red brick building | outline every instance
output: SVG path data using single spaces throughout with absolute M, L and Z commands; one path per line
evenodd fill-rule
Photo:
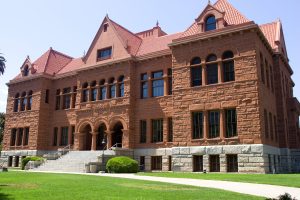
M 300 139 L 299 122 L 300 106 L 298 101 L 293 95 L 294 84 L 291 78 L 293 72 L 289 64 L 281 21 L 259 25 L 245 17 L 226 0 L 218 0 L 214 5 L 208 4 L 188 29 L 182 32 L 168 35 L 158 25 L 151 29 L 138 33 L 133 33 L 107 17 L 105 17 L 86 55 L 80 58 L 73 58 L 51 48 L 33 63 L 28 56 L 21 67 L 21 73 L 7 84 L 9 88 L 5 129 L 2 156 L 9 166 L 18 165 L 20 158 L 30 155 L 42 155 L 71 144 L 73 150 L 101 150 L 106 146 L 133 150 L 135 158 L 149 170 L 245 172 L 256 172 L 260 173 L 300 171 Z

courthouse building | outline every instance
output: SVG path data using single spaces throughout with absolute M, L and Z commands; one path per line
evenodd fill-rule
M 282 25 L 279 20 L 267 24 L 259 25 L 244 16 L 226 0 L 219 0 L 214 4 L 209 3 L 185 31 L 173 34 L 166 34 L 158 24 L 153 28 L 138 33 L 134 33 L 118 24 L 106 15 L 85 56 L 78 58 L 74 58 L 51 48 L 34 62 L 28 56 L 20 68 L 20 73 L 8 83 L 8 94 L 6 120 L 3 144 L 2 159 L 6 161 L 8 166 L 18 166 L 22 158 L 31 155 L 41 155 L 52 152 L 69 145 L 73 151 L 93 151 L 107 148 L 132 150 L 134 156 L 146 170 L 179 171 L 238 172 L 273 173 L 300 171 L 300 137 L 299 124 L 300 104 L 293 94 L 294 81 L 290 78 L 293 72 L 289 62 Z

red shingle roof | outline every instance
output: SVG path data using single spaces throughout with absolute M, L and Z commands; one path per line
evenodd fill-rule
M 277 45 L 275 43 L 276 39 L 277 41 L 276 37 L 278 29 L 278 25 L 277 23 L 279 22 L 273 22 L 271 23 L 265 24 L 260 26 L 261 31 L 262 31 L 269 43 L 272 48 L 272 49 L 276 49 L 277 47 Z

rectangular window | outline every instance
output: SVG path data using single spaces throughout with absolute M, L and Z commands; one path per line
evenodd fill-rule
M 234 65 L 234 61 L 232 60 L 228 61 L 224 61 L 223 64 L 224 82 L 228 82 L 236 80 L 235 79 Z
M 112 47 L 108 47 L 110 48 L 101 49 L 97 51 L 97 61 L 106 60 L 106 59 L 110 59 L 112 55 Z
M 162 156 L 152 156 L 151 159 L 151 170 L 160 170 L 161 172 L 162 168 Z
M 74 145 L 75 135 L 75 126 L 71 126 L 71 145 Z
M 58 110 L 60 109 L 60 90 L 59 88 L 56 92 L 56 100 L 55 109 Z
M 19 156 L 15 156 L 14 168 L 15 167 L 19 167 Z
M 193 130 L 192 130 L 193 132 L 192 139 L 199 139 L 203 138 L 203 113 L 201 112 L 196 112 L 192 113 Z
M 227 172 L 238 172 L 238 156 L 236 155 L 226 155 L 227 165 Z
M 193 66 L 195 67 L 191 67 L 191 80 L 192 78 L 191 84 L 192 82 L 191 86 L 193 87 L 197 86 L 201 86 L 202 84 L 202 67 L 200 66 Z
M 141 74 L 141 98 L 144 99 L 148 97 L 148 77 L 147 73 L 143 73 L 145 74 Z
M 23 128 L 19 128 L 18 131 L 18 135 L 17 139 L 18 137 L 17 142 L 17 146 L 21 146 L 22 145 L 23 133 Z
M 116 96 L 116 85 L 114 84 L 112 85 L 110 85 L 110 98 L 115 98 Z
M 269 136 L 269 132 L 268 119 L 268 115 L 266 109 L 264 109 L 264 118 L 265 132 L 265 137 L 268 138 Z
M 237 136 L 237 124 L 236 109 L 227 109 L 229 110 L 225 110 L 225 114 L 226 128 L 226 138 L 228 138 Z
M 59 145 L 64 146 L 68 145 L 68 127 L 62 127 L 61 130 L 61 144 Z
M 201 155 L 202 156 L 198 155 L 194 155 L 193 158 L 193 171 L 196 172 L 203 172 L 203 156 Z
M 95 88 L 92 88 L 91 95 L 91 101 L 96 101 L 97 99 L 97 88 L 93 87 Z
M 140 123 L 140 143 L 146 143 L 147 128 L 147 124 L 146 120 L 141 120 Z
M 12 167 L 13 157 L 14 156 L 9 156 L 8 159 L 8 165 L 7 163 L 8 167 Z
M 145 156 L 140 156 L 140 170 L 143 171 L 145 170 Z
M 274 134 L 273 129 L 274 131 L 273 126 L 273 120 L 272 122 L 273 118 L 271 112 L 269 112 L 269 119 L 270 133 L 270 137 L 272 141 L 274 139 L 274 135 L 272 134 Z
M 53 141 L 53 146 L 57 146 L 58 130 L 58 128 L 56 127 L 54 128 Z
M 104 86 L 100 87 L 100 91 L 101 97 L 100 95 L 100 100 L 105 100 L 106 98 L 106 88 L 107 87 Z
M 47 103 L 48 105 L 49 101 L 49 89 L 46 90 L 45 99 L 45 103 Z
M 75 108 L 76 102 L 77 90 L 77 86 L 75 86 L 73 87 L 72 100 L 72 108 Z
M 172 84 L 173 86 L 172 81 L 172 68 L 168 68 L 168 95 L 172 95 Z
M 209 114 L 209 138 L 215 138 L 219 137 L 220 128 L 219 123 L 220 125 L 220 118 L 219 111 L 210 111 Z
M 168 118 L 168 142 L 173 142 L 173 122 L 172 118 Z
M 207 83 L 208 85 L 213 84 L 219 83 L 218 82 L 218 64 L 209 64 L 206 69 L 207 71 Z
M 265 84 L 265 74 L 264 63 L 262 54 L 260 52 L 260 61 L 261 75 L 261 79 L 264 84 Z
M 27 128 L 29 127 L 25 128 L 25 137 L 24 146 L 27 146 L 29 142 L 29 128 Z
M 210 155 L 209 158 L 210 168 L 210 172 L 220 172 L 220 160 L 219 155 Z
M 172 171 L 172 156 L 168 156 L 168 171 Z
M 157 120 L 152 120 L 152 142 L 154 143 L 159 142 L 163 142 L 163 119 L 155 119 Z
M 160 72 L 156 72 L 152 73 L 152 96 L 155 97 L 164 96 L 164 84 L 163 75 L 163 71 L 158 71 Z
M 71 101 L 71 87 L 67 87 L 69 88 L 64 88 L 63 91 L 63 109 L 70 109 L 71 103 L 70 105 Z
M 10 146 L 15 146 L 16 142 L 16 139 L 17 129 L 12 129 L 11 134 Z

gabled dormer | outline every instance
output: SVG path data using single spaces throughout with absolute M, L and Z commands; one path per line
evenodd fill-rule
M 28 55 L 24 62 L 21 68 L 19 69 L 21 69 L 21 73 L 22 77 L 26 77 L 31 75 L 35 73 L 36 71 L 33 66 L 30 60 L 29 56 Z
M 226 26 L 227 24 L 224 18 L 225 16 L 225 12 L 223 12 L 218 9 L 212 5 L 209 3 L 203 11 L 198 17 L 199 18 L 195 19 L 196 23 L 197 23 L 199 32 L 205 32 L 214 30 L 222 28 Z

